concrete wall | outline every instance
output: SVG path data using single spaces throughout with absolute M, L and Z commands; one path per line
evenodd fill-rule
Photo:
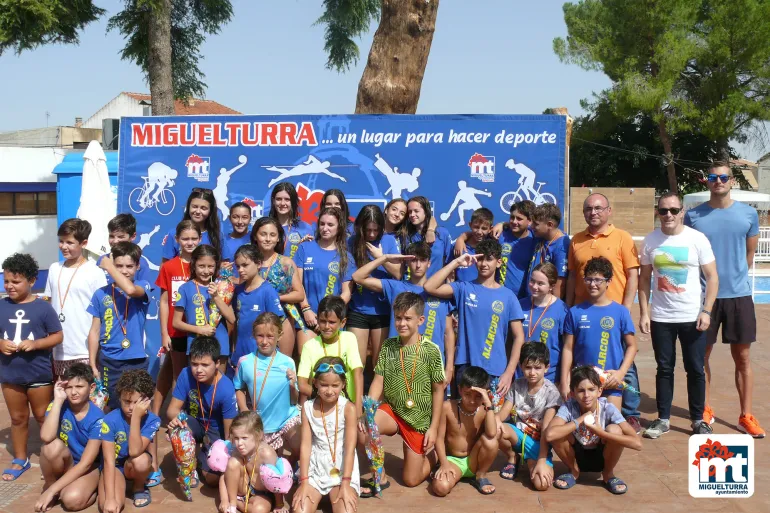
M 52 174 L 53 168 L 63 160 L 66 151 L 60 148 L 45 148 L 11 147 L 0 146 L 0 182 L 56 182 L 56 176 Z
M 113 99 L 84 122 L 82 127 L 87 128 L 102 129 L 102 120 L 112 118 L 119 119 L 125 116 L 144 116 L 144 108 L 137 100 L 122 94 Z
M 0 217 L 0 231 L 3 235 L 4 240 L 0 248 L 0 262 L 12 254 L 17 252 L 30 254 L 36 259 L 41 270 L 47 270 L 50 265 L 58 259 L 57 215 L 48 216 L 22 216 Z

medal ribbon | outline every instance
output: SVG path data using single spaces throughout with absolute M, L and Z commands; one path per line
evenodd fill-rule
M 332 461 L 332 465 L 336 470 L 336 456 L 338 436 L 337 437 L 338 427 L 338 414 L 339 398 L 335 406 L 335 426 L 334 433 L 335 437 L 334 441 L 333 450 L 332 449 L 332 445 L 326 425 L 325 418 L 325 413 L 324 408 L 323 401 L 319 398 L 320 407 L 322 415 L 322 423 L 327 440 L 331 454 Z
M 534 333 L 538 325 L 549 308 L 553 302 L 551 299 L 545 307 L 543 311 L 538 318 L 537 321 L 533 322 L 534 300 L 530 309 L 530 313 L 529 318 L 530 324 L 528 327 L 528 333 L 527 342 L 531 341 L 532 336 Z
M 408 394 L 411 400 L 412 389 L 406 375 L 405 365 L 404 360 L 403 347 L 401 347 L 399 351 L 399 355 L 402 372 L 407 390 Z M 418 361 L 421 343 L 420 339 L 417 344 L 416 354 L 415 355 L 412 368 L 411 381 L 414 382 L 414 378 L 416 367 L 417 361 Z
M 208 421 L 204 420 L 203 424 L 204 430 L 204 437 L 209 429 L 211 422 L 216 393 L 219 379 L 220 379 L 219 372 L 217 370 L 217 376 L 215 381 L 209 410 Z M 200 407 L 200 412 L 202 417 L 205 411 L 203 406 L 202 399 L 202 395 L 200 389 L 199 382 L 196 381 L 196 384 L 198 392 L 198 400 Z
M 118 314 L 118 306 L 116 302 L 115 291 L 115 286 L 113 283 L 112 288 L 112 299 L 114 307 L 115 312 L 115 316 L 122 331 L 125 339 L 127 336 L 127 323 L 128 317 L 129 299 L 127 296 L 125 299 L 125 307 L 123 319 L 121 320 Z
M 256 383 L 257 367 L 258 357 L 259 356 L 255 355 L 254 366 L 254 378 L 252 399 L 254 402 L 254 411 L 258 411 L 258 405 L 261 399 L 262 394 L 270 371 L 277 353 L 277 350 L 272 356 L 269 362 L 269 364 L 263 378 L 262 384 L 258 396 L 256 394 Z
M 72 283 L 77 272 L 86 260 L 84 258 L 76 265 L 73 274 L 68 283 L 65 293 L 64 297 L 62 299 L 61 292 L 61 277 L 64 267 L 63 265 L 58 276 L 57 283 L 57 291 L 60 307 L 60 312 L 63 313 L 63 309 Z

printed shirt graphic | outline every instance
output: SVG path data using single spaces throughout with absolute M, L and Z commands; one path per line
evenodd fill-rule
M 30 302 L 18 304 L 13 302 L 10 298 L 2 298 L 0 302 L 0 334 L 3 339 L 12 341 L 18 346 L 23 340 L 40 340 L 51 334 L 62 331 L 62 327 L 52 306 L 47 302 L 37 298 Z M 51 360 L 52 349 L 32 351 L 18 351 L 10 355 L 0 354 L 0 383 L 6 383 L 20 385 L 39 383 L 49 383 L 53 380 Z
M 285 315 L 280 303 L 278 294 L 269 282 L 263 281 L 262 285 L 247 293 L 245 284 L 240 284 L 235 287 L 232 303 L 237 322 L 237 335 L 235 347 L 231 356 L 231 363 L 236 366 L 239 359 L 248 354 L 256 351 L 256 342 L 253 336 L 253 323 L 259 315 L 266 312 L 271 312 L 281 317 Z
M 162 291 L 166 291 L 169 311 L 167 330 L 170 337 L 174 338 L 187 336 L 186 332 L 180 331 L 173 328 L 172 324 L 174 308 L 179 297 L 179 290 L 181 286 L 189 280 L 190 272 L 190 262 L 184 262 L 178 256 L 163 263 L 159 272 L 156 284 Z
M 68 448 L 73 458 L 73 464 L 77 464 L 81 459 L 87 443 L 91 440 L 102 440 L 103 430 L 103 420 L 104 414 L 102 410 L 89 401 L 87 405 L 88 410 L 84 418 L 79 422 L 66 399 L 61 408 L 60 413 L 59 429 L 58 436 Z M 46 417 L 51 410 L 54 403 L 50 403 L 46 412 Z M 97 455 L 97 462 L 101 456 Z
M 227 419 L 232 419 L 238 414 L 235 393 L 235 389 L 231 380 L 217 371 L 219 381 L 216 385 L 216 394 L 213 398 L 214 403 L 212 409 L 212 397 L 214 393 L 214 384 L 198 384 L 189 367 L 180 373 L 176 386 L 173 392 L 173 397 L 184 402 L 183 410 L 192 417 L 196 418 L 204 429 L 209 421 L 211 430 L 219 433 L 220 438 L 226 438 L 223 421 Z M 203 396 L 199 398 L 198 389 Z M 201 412 L 201 402 L 203 410 Z
M 725 209 L 715 209 L 704 203 L 685 212 L 684 224 L 706 235 L 711 244 L 716 259 L 716 263 L 719 280 L 719 287 L 717 298 L 725 298 L 744 297 L 752 294 L 748 271 L 748 264 L 746 258 L 746 238 L 759 235 L 758 215 L 755 208 L 735 200 L 732 205 Z
M 284 255 L 293 258 L 300 244 L 300 241 L 307 235 L 314 236 L 314 228 L 309 224 L 301 220 L 295 225 L 283 226 L 285 238 Z
M 497 281 L 513 292 L 517 298 L 521 299 L 527 296 L 528 292 L 526 277 L 530 262 L 532 258 L 535 246 L 535 239 L 528 230 L 526 237 L 516 238 L 510 230 L 506 227 L 500 236 L 499 241 L 502 247 L 502 261 L 500 269 L 498 271 L 498 277 Z
M 365 315 L 390 315 L 391 305 L 386 300 L 384 295 L 376 293 L 361 286 L 356 284 L 354 287 L 349 306 L 350 310 Z M 400 253 L 397 246 L 395 236 L 386 234 L 380 240 L 372 243 L 375 246 L 381 246 L 383 254 L 396 254 Z M 391 277 L 383 266 L 380 266 L 371 273 L 371 277 L 383 280 Z M 348 240 L 350 253 L 353 254 L 353 236 Z M 370 255 L 369 261 L 373 260 Z
M 412 292 L 420 295 L 425 302 L 425 320 L 419 327 L 419 333 L 437 345 L 440 349 L 442 356 L 445 352 L 445 334 L 447 318 L 452 310 L 451 304 L 448 300 L 436 298 L 427 294 L 421 286 L 405 281 L 386 279 L 381 281 L 387 304 L 392 305 L 398 295 L 404 292 Z M 397 337 L 398 333 L 395 327 L 395 316 L 391 310 L 389 337 Z
M 339 356 L 345 364 L 348 396 L 355 400 L 356 394 L 354 371 L 363 366 L 356 338 L 351 332 L 339 331 L 339 341 L 332 344 L 323 344 L 320 335 L 310 340 L 303 346 L 297 373 L 298 376 L 312 380 L 314 375 L 312 371 L 317 361 L 326 356 Z
M 669 236 L 656 229 L 645 238 L 641 255 L 642 265 L 653 265 L 653 273 L 651 285 L 652 297 L 651 320 L 658 322 L 678 323 L 683 322 L 695 322 L 702 308 L 703 294 L 700 281 L 700 266 L 714 262 L 715 258 L 710 243 L 704 234 L 686 226 L 681 233 Z
M 275 357 L 267 377 L 268 382 L 264 383 L 265 375 L 272 357 L 256 353 L 249 354 L 240 359 L 233 382 L 235 389 L 244 391 L 250 399 L 253 409 L 259 412 L 265 433 L 269 434 L 278 432 L 291 419 L 300 414 L 296 406 L 291 404 L 290 397 L 291 386 L 286 374 L 288 369 L 296 370 L 294 360 L 277 351 Z M 257 360 L 256 377 L 254 373 L 255 357 Z M 258 405 L 253 404 L 257 397 L 261 397 Z
M 455 282 L 451 284 L 454 294 L 454 302 L 457 306 L 459 318 L 456 365 L 467 364 L 482 367 L 492 376 L 500 376 L 505 370 L 507 363 L 505 344 L 511 322 L 523 320 L 523 315 L 519 302 L 512 291 L 506 287 L 490 288 L 471 282 Z
M 543 385 L 533 396 L 529 394 L 527 378 L 519 378 L 513 381 L 513 385 L 506 395 L 505 400 L 512 402 L 514 409 L 511 414 L 515 417 L 516 427 L 536 440 L 540 440 L 542 423 L 546 410 L 550 408 L 558 408 L 561 404 L 561 396 L 555 385 L 550 380 L 545 379 Z
M 522 324 L 526 342 L 540 342 L 546 344 L 549 350 L 550 361 L 545 377 L 552 382 L 557 383 L 560 377 L 560 360 L 563 344 L 564 326 L 569 309 L 561 299 L 556 298 L 554 302 L 548 307 L 538 307 L 532 308 L 532 300 L 530 296 L 521 301 L 521 307 L 524 318 Z M 522 371 L 517 366 L 516 378 L 524 376 Z M 533 330 L 530 326 L 535 323 L 538 325 Z M 528 335 L 532 331 L 532 336 Z
M 151 289 L 149 283 L 135 280 L 134 285 L 144 289 L 146 293 L 143 298 L 130 298 L 119 288 L 114 285 L 108 285 L 96 291 L 87 309 L 88 313 L 94 317 L 100 319 L 100 327 L 99 348 L 103 356 L 115 360 L 122 360 L 141 359 L 147 357 L 144 345 L 144 329 L 149 301 L 148 296 Z M 121 326 L 127 328 L 124 335 Z
M 211 314 L 210 303 L 211 305 L 210 297 L 207 286 L 198 284 L 197 288 L 195 281 L 190 281 L 183 284 L 179 289 L 180 295 L 175 307 L 183 309 L 184 313 L 185 323 L 197 326 L 204 326 L 209 324 Z M 229 347 L 229 336 L 228 336 L 224 318 L 222 318 L 216 328 L 215 336 L 220 344 L 220 348 L 221 356 L 228 356 L 230 352 Z M 193 340 L 197 335 L 191 333 L 187 335 L 188 339 L 187 354 L 188 354 Z
M 329 295 L 340 295 L 342 283 L 351 280 L 356 267 L 352 254 L 348 253 L 347 258 L 347 265 L 343 276 L 339 276 L 339 256 L 336 249 L 323 250 L 316 241 L 308 241 L 300 245 L 294 257 L 297 267 L 302 270 L 304 286 L 308 302 L 313 312 L 317 313 L 320 300 Z
M 605 431 L 607 426 L 613 424 L 620 424 L 626 421 L 615 406 L 608 402 L 606 398 L 600 397 L 598 400 L 599 414 L 597 420 Z M 573 435 L 578 443 L 587 448 L 594 448 L 600 443 L 601 439 L 582 424 L 579 428 L 573 431 Z M 579 405 L 575 399 L 570 399 L 557 410 L 556 415 L 569 423 L 578 418 L 582 415 Z
M 130 430 L 130 422 L 126 420 L 121 409 L 117 409 L 112 411 L 105 415 L 103 420 L 102 435 L 103 440 L 114 443 L 115 447 L 115 462 L 117 467 L 122 467 L 129 456 L 128 445 L 128 441 Z M 142 437 L 150 441 L 153 440 L 161 424 L 160 418 L 152 412 L 147 412 L 140 422 L 140 432 Z
M 441 353 L 437 346 L 424 337 L 419 342 L 419 355 L 417 355 L 418 344 L 403 347 L 404 367 L 407 371 L 410 382 L 411 396 L 408 391 L 401 366 L 400 352 L 402 347 L 398 336 L 384 340 L 374 372 L 383 377 L 383 390 L 385 401 L 399 417 L 418 432 L 425 433 L 430 426 L 432 411 L 432 384 L 444 382 L 445 377 Z M 416 356 L 420 356 L 415 367 L 414 380 L 411 379 L 411 371 Z M 415 404 L 411 409 L 406 407 L 406 401 L 411 398 Z
M 623 306 L 614 302 L 605 306 L 596 306 L 586 302 L 570 308 L 565 325 L 564 333 L 574 335 L 573 356 L 573 366 L 584 365 L 597 366 L 606 370 L 617 370 L 621 366 L 624 356 L 622 337 L 627 334 L 634 334 L 635 330 L 629 311 Z

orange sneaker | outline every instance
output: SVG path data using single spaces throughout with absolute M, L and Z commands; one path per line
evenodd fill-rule
M 753 415 L 749 414 L 740 416 L 739 421 L 738 428 L 740 431 L 750 435 L 755 438 L 765 438 L 765 431 L 761 427 L 757 419 Z
M 704 408 L 703 414 L 703 418 L 702 420 L 710 425 L 714 423 L 715 422 L 715 418 L 713 409 L 708 405 L 707 404 Z

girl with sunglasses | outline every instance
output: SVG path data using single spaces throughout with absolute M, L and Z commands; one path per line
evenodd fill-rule
M 200 243 L 212 246 L 220 256 L 224 248 L 223 242 L 224 238 L 221 232 L 221 226 L 219 221 L 216 200 L 211 189 L 194 188 L 187 200 L 183 220 L 192 220 L 201 232 L 201 239 Z M 162 263 L 179 255 L 179 246 L 176 240 L 176 229 L 171 229 L 163 240 Z
M 294 496 L 293 511 L 300 513 L 310 513 L 315 511 L 321 499 L 327 495 L 331 498 L 333 513 L 356 512 L 360 485 L 359 467 L 356 453 L 357 433 L 357 412 L 352 403 L 345 397 L 346 382 L 344 362 L 338 357 L 328 356 L 318 360 L 314 368 L 313 397 L 303 404 L 302 411 L 299 488 Z

